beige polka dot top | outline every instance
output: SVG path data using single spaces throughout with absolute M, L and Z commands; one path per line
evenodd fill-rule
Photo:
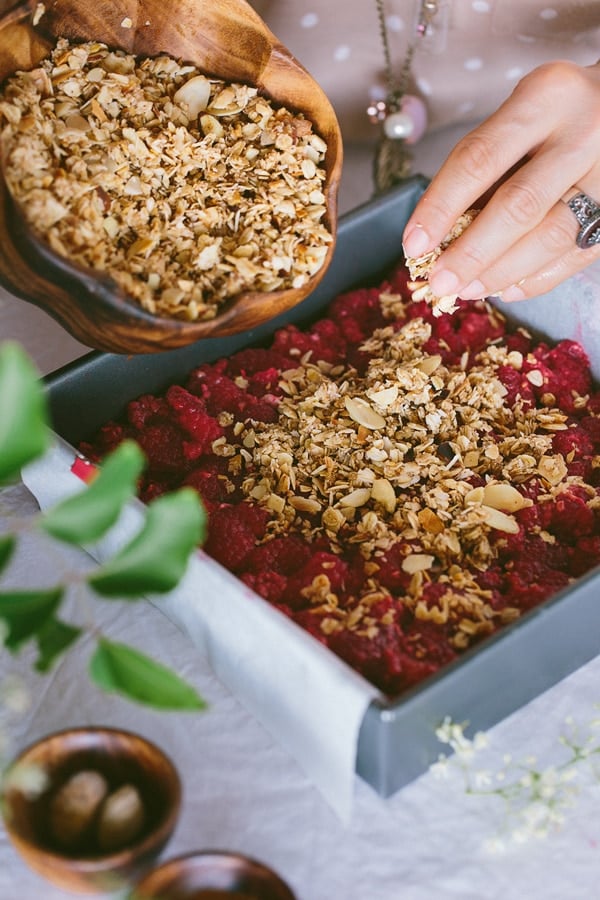
M 530 69 L 550 59 L 569 59 L 587 65 L 600 59 L 600 0 L 441 0 L 434 37 L 414 54 L 412 91 L 425 99 L 428 109 L 430 130 L 456 123 L 479 121 L 494 110 L 507 97 L 518 80 Z M 272 30 L 321 85 L 334 105 L 346 139 L 369 139 L 373 133 L 365 109 L 383 94 L 384 64 L 375 0 L 253 0 L 252 4 Z M 400 68 L 409 42 L 413 37 L 419 0 L 383 0 L 393 64 Z

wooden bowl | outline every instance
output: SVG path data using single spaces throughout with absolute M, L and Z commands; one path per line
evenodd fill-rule
M 59 36 L 76 41 L 95 40 L 136 55 L 149 56 L 165 53 L 196 65 L 208 75 L 255 86 L 275 103 L 305 114 L 327 144 L 325 194 L 327 211 L 324 221 L 334 237 L 322 267 L 302 288 L 265 292 L 246 292 L 227 301 L 213 320 L 188 322 L 152 315 L 117 290 L 96 287 L 94 277 L 56 265 L 18 238 L 18 229 L 3 179 L 0 185 L 0 282 L 12 293 L 43 308 L 81 342 L 104 351 L 141 353 L 179 347 L 204 338 L 230 334 L 250 329 L 299 303 L 316 286 L 326 271 L 334 250 L 337 215 L 337 194 L 342 162 L 341 136 L 334 112 L 324 92 L 244 0 L 98 0 L 44 0 L 45 12 L 35 26 L 32 21 L 37 0 L 23 0 L 0 18 L 0 82 L 19 69 L 31 69 L 47 56 Z M 0 13 L 12 4 L 0 0 Z M 131 19 L 133 28 L 121 27 L 125 19 Z
M 148 873 L 135 887 L 135 900 L 197 900 L 205 899 L 240 900 L 296 900 L 290 889 L 272 869 L 257 861 L 241 854 L 217 851 L 204 851 L 181 856 L 170 860 Z
M 129 885 L 153 862 L 172 834 L 179 814 L 181 799 L 180 779 L 173 764 L 157 746 L 139 735 L 111 728 L 85 727 L 54 733 L 31 745 L 18 756 L 14 763 L 39 766 L 45 771 L 48 781 L 46 789 L 38 797 L 30 797 L 19 788 L 9 786 L 4 795 L 3 816 L 9 838 L 26 863 L 39 874 L 65 890 L 78 893 L 98 893 Z M 50 808 L 57 791 L 75 773 L 91 769 L 103 774 L 111 791 L 125 784 L 133 784 L 141 796 L 145 811 L 145 821 L 139 836 L 122 849 L 111 853 L 102 853 L 85 841 L 74 850 L 66 851 L 57 845 L 50 826 Z

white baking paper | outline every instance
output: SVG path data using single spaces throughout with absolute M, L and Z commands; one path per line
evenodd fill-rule
M 365 711 L 372 700 L 380 696 L 377 690 L 318 642 L 201 551 L 192 558 L 181 584 L 167 595 L 148 598 L 187 633 L 227 688 L 245 704 L 267 730 L 291 753 L 345 823 L 351 816 L 358 735 Z M 86 487 L 71 470 L 76 451 L 58 437 L 46 455 L 23 470 L 23 481 L 43 509 Z M 84 547 L 99 563 L 112 555 L 140 529 L 144 506 L 136 499 L 127 505 L 119 521 L 97 545 Z

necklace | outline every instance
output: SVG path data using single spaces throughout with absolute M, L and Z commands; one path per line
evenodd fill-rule
M 408 44 L 405 56 L 399 71 L 395 72 L 392 63 L 384 0 L 375 0 L 385 65 L 386 98 L 370 105 L 367 113 L 372 122 L 381 123 L 382 131 L 375 154 L 373 173 L 376 193 L 383 192 L 409 175 L 412 161 L 410 145 L 416 143 L 425 130 L 428 115 L 422 98 L 407 94 L 413 60 L 417 48 L 425 44 L 435 30 L 434 21 L 444 3 L 439 0 L 420 0 L 413 35 Z

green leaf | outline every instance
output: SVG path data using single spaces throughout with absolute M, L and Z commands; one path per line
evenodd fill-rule
M 28 591 L 10 591 L 0 593 L 0 618 L 6 621 L 8 628 L 8 635 L 5 641 L 6 646 L 13 649 L 40 630 L 54 613 L 59 605 L 63 594 L 63 587 L 58 587 L 50 590 Z
M 39 655 L 34 667 L 41 672 L 46 672 L 50 669 L 57 657 L 67 649 L 81 634 L 81 629 L 53 617 L 47 619 L 42 628 L 36 633 L 36 639 L 39 651 Z
M 161 497 L 149 504 L 144 526 L 128 545 L 91 575 L 88 582 L 95 591 L 106 597 L 138 597 L 148 593 L 165 592 L 174 588 L 180 580 L 185 570 L 190 554 L 204 538 L 206 515 L 197 494 L 192 488 L 183 488 L 174 493 Z
M 206 708 L 206 703 L 194 689 L 171 670 L 131 647 L 101 638 L 90 662 L 90 677 L 102 690 L 122 694 L 130 699 L 159 709 L 180 710 L 198 710 Z
M 125 502 L 135 494 L 137 481 L 144 465 L 144 455 L 138 445 L 132 441 L 125 441 L 105 459 L 97 476 L 92 480 L 87 489 L 58 504 L 43 515 L 40 520 L 41 527 L 55 538 L 74 544 L 90 542 L 98 539 L 115 523 Z
M 14 535 L 8 534 L 0 536 L 0 572 L 3 570 L 10 560 L 16 544 L 16 539 Z
M 47 406 L 43 388 L 38 374 L 26 353 L 17 343 L 10 341 L 4 343 L 0 348 L 0 483 L 16 476 L 24 465 L 43 454 L 49 442 L 48 415 Z

